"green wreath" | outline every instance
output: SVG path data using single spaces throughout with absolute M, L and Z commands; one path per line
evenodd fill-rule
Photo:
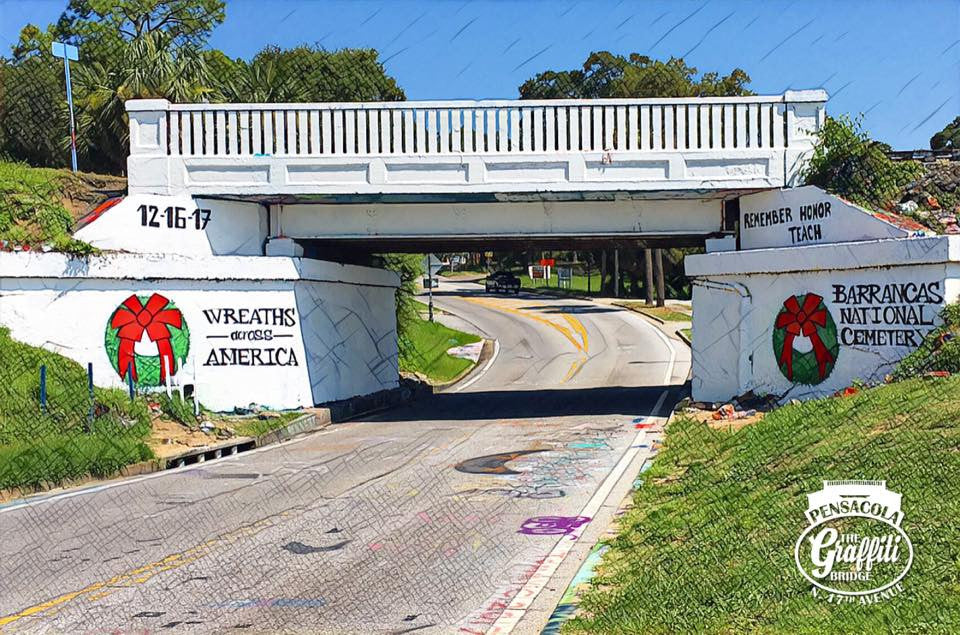
M 186 359 L 189 352 L 189 328 L 180 310 L 164 296 L 155 293 L 150 296 L 131 295 L 112 312 L 107 322 L 104 338 L 105 351 L 114 369 L 122 379 L 127 379 L 129 373 L 140 386 L 162 386 L 167 375 L 162 360 L 174 375 Z M 145 331 L 148 338 L 157 343 L 159 354 L 149 356 L 138 354 L 134 351 L 134 346 L 143 336 Z
M 814 385 L 821 383 L 829 376 L 835 366 L 839 351 L 836 325 L 821 296 L 811 293 L 787 297 L 775 319 L 772 339 L 774 355 L 781 373 L 789 380 L 795 383 Z M 794 338 L 801 336 L 809 338 L 813 345 L 813 350 L 803 353 L 797 352 L 793 347 Z

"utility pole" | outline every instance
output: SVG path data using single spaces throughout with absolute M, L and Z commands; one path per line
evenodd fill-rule
M 433 285 L 432 274 L 432 254 L 428 252 L 427 259 L 428 301 L 428 318 L 430 322 L 434 322 L 433 313 L 433 308 L 432 289 Z
M 74 111 L 72 97 L 72 90 L 70 74 L 70 60 L 78 61 L 78 51 L 77 47 L 67 44 L 59 42 L 52 42 L 52 53 L 55 57 L 64 59 L 66 92 L 70 115 L 71 162 L 72 172 L 77 173 L 77 164 L 76 141 Z
M 652 250 L 649 248 L 645 248 L 644 251 L 644 279 L 645 301 L 648 306 L 654 304 L 654 287 L 653 264 L 653 259 Z

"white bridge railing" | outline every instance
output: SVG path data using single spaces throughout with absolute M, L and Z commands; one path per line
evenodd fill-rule
M 649 183 L 688 182 L 691 177 L 712 180 L 750 176 L 784 182 L 790 176 L 769 161 L 792 149 L 809 151 L 814 133 L 822 124 L 826 94 L 822 91 L 792 91 L 780 96 L 670 99 L 336 103 L 269 104 L 172 104 L 163 100 L 136 100 L 126 103 L 131 119 L 131 186 L 162 187 L 157 178 L 137 173 L 167 157 L 166 183 L 171 189 L 231 187 L 236 190 L 298 192 L 400 191 L 406 189 L 518 190 L 523 189 L 620 189 L 633 183 L 636 189 L 649 189 Z M 688 154 L 701 163 L 671 165 L 671 158 Z M 731 162 L 727 173 L 715 162 L 725 158 Z M 768 159 L 768 164 L 751 163 L 752 159 Z

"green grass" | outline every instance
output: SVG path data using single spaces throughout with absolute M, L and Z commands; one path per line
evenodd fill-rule
M 679 329 L 689 341 L 692 341 L 692 329 L 690 328 L 682 328 L 684 329 Z
M 236 422 L 231 426 L 235 433 L 241 436 L 257 437 L 282 427 L 290 423 L 299 417 L 304 415 L 302 411 L 277 412 L 279 416 L 262 419 L 255 417 L 246 418 Z
M 0 328 L 0 489 L 25 486 L 35 487 L 90 475 L 100 477 L 111 475 L 125 465 L 149 459 L 152 455 L 144 440 L 150 432 L 149 413 L 144 399 L 138 398 L 132 403 L 124 390 L 95 388 L 96 417 L 86 431 L 90 402 L 88 397 L 86 369 L 65 357 L 12 340 L 7 329 Z M 41 365 L 46 365 L 48 405 L 46 412 L 41 412 L 39 372 Z
M 583 603 L 580 617 L 567 624 L 567 632 L 612 633 L 721 633 L 960 632 L 960 376 L 947 379 L 916 379 L 866 390 L 852 397 L 827 399 L 785 406 L 757 423 L 735 431 L 717 430 L 680 416 L 667 428 L 665 444 L 634 496 L 635 507 L 620 519 L 619 530 Z M 916 556 L 901 595 L 872 606 L 834 605 L 811 597 L 810 587 L 794 566 L 793 547 L 805 525 L 806 494 L 820 489 L 823 479 L 877 479 L 902 495 L 903 527 L 913 543 Z
M 480 341 L 480 337 L 449 328 L 437 322 L 430 322 L 421 318 L 411 323 L 408 329 L 408 341 L 403 343 L 399 363 L 401 371 L 420 373 L 436 383 L 441 383 L 453 380 L 473 364 L 468 360 L 451 356 L 446 353 L 449 348 Z
M 24 245 L 35 248 L 48 243 L 54 250 L 74 253 L 80 255 L 94 253 L 95 249 L 87 243 L 73 239 L 70 233 L 74 220 L 61 201 L 61 197 L 67 192 L 81 187 L 78 178 L 67 171 L 47 168 L 33 168 L 22 163 L 0 162 L 0 239 L 15 245 Z
M 542 280 L 533 281 L 526 273 L 517 276 L 521 281 L 521 287 L 524 289 L 530 289 L 534 290 L 548 288 L 553 292 L 577 294 L 587 294 L 588 282 L 588 276 L 577 274 L 572 275 L 569 287 L 563 288 L 558 288 L 558 281 L 555 269 L 551 271 L 552 278 L 548 281 Z M 601 276 L 599 271 L 593 273 L 589 276 L 590 284 L 590 295 L 599 295 Z
M 618 302 L 617 305 L 622 306 L 641 313 L 658 318 L 665 321 L 673 321 L 686 322 L 691 321 L 691 315 L 668 306 L 661 307 L 653 306 L 648 306 L 643 302 Z

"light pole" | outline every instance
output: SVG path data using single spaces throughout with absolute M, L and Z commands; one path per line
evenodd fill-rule
M 53 42 L 52 47 L 52 53 L 55 57 L 64 59 L 66 91 L 68 104 L 70 112 L 71 163 L 72 170 L 75 174 L 77 170 L 76 138 L 74 115 L 69 60 L 78 61 L 78 51 L 77 47 L 67 44 L 59 42 Z

